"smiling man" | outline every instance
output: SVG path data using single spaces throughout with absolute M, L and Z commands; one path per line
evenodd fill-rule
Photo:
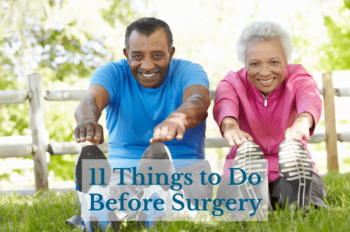
M 104 108 L 107 113 L 106 121 L 109 134 L 109 143 L 108 162 L 113 171 L 109 184 L 108 196 L 117 199 L 121 193 L 128 192 L 130 199 L 137 196 L 136 186 L 131 186 L 132 176 L 128 171 L 124 171 L 124 179 L 127 185 L 120 187 L 120 168 L 138 166 L 141 158 L 154 159 L 162 159 L 173 160 L 177 172 L 189 173 L 200 176 L 198 171 L 206 170 L 210 174 L 210 164 L 204 158 L 205 121 L 210 103 L 209 84 L 207 75 L 200 65 L 188 61 L 172 58 L 175 52 L 171 30 L 164 21 L 153 18 L 141 18 L 127 27 L 125 38 L 125 48 L 123 52 L 126 58 L 116 62 L 110 62 L 99 68 L 91 77 L 90 86 L 86 95 L 81 101 L 75 113 L 77 124 L 75 131 L 75 137 L 77 143 L 89 141 L 96 146 L 104 142 L 103 128 L 98 122 Z M 84 147 L 79 156 L 76 169 L 77 190 L 81 203 L 87 200 L 84 195 L 90 190 L 82 191 L 82 174 L 81 159 L 104 159 L 104 154 L 94 145 Z M 211 197 L 212 188 L 203 185 L 184 187 L 184 192 L 187 198 L 194 198 Z M 87 226 L 91 226 L 90 222 L 97 217 L 102 229 L 101 221 L 108 221 L 107 216 L 83 214 L 87 207 L 82 204 L 82 218 Z M 116 214 L 118 220 L 129 217 L 135 216 L 136 212 L 127 209 L 126 213 Z M 172 167 L 168 166 L 168 173 L 172 174 Z M 147 221 L 147 215 L 141 215 L 142 219 Z M 176 162 L 181 159 L 189 162 Z

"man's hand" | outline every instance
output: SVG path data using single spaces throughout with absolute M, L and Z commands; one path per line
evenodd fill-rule
M 247 133 L 239 129 L 238 123 L 237 122 L 235 118 L 227 117 L 225 118 L 224 118 L 221 124 L 221 128 L 225 139 L 228 141 L 230 146 L 234 146 L 236 145 L 240 146 L 241 145 L 245 142 L 249 141 L 253 141 L 253 138 Z
M 208 88 L 202 85 L 194 85 L 186 88 L 183 94 L 182 103 L 178 109 L 173 112 L 160 124 L 155 127 L 153 137 L 150 141 L 151 145 L 153 143 L 171 141 L 176 137 L 177 140 L 181 140 L 183 137 L 186 129 L 194 128 L 200 123 L 205 120 L 208 114 L 207 110 L 210 104 L 210 96 Z
M 286 129 L 285 134 L 285 138 L 288 139 L 293 139 L 300 142 L 304 137 L 308 142 L 310 139 L 310 134 L 309 130 L 313 125 L 313 117 L 308 113 L 301 113 L 297 118 L 294 123 L 292 127 Z
M 177 141 L 182 139 L 186 129 L 183 122 L 179 118 L 173 117 L 170 116 L 160 124 L 159 125 L 155 127 L 153 137 L 150 141 L 151 144 L 161 142 L 171 141 L 172 140 L 176 137 Z
M 92 143 L 94 145 L 102 144 L 104 141 L 103 131 L 103 127 L 99 124 L 93 120 L 84 120 L 86 121 L 81 120 L 78 124 L 74 131 L 75 139 L 77 143 L 88 141 Z
M 96 85 L 92 85 L 88 90 L 86 95 L 82 98 L 80 103 L 75 112 L 75 117 L 77 122 L 77 126 L 74 131 L 75 139 L 77 143 L 88 141 L 95 145 L 102 144 L 104 141 L 103 128 L 98 122 L 101 115 L 102 111 L 109 101 L 109 93 L 102 86 Z

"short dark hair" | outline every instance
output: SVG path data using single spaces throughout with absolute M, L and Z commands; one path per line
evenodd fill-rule
M 158 19 L 151 17 L 144 17 L 137 20 L 129 25 L 126 30 L 125 39 L 125 46 L 128 51 L 129 47 L 129 38 L 133 30 L 134 31 L 135 30 L 141 34 L 148 36 L 152 34 L 155 30 L 159 28 L 163 28 L 165 30 L 167 37 L 169 50 L 172 48 L 173 44 L 173 36 L 171 31 L 170 28 L 167 23 L 159 19 Z

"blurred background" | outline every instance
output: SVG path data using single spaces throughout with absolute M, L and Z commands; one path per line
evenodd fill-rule
M 0 90 L 27 90 L 27 75 L 33 73 L 42 73 L 44 90 L 87 90 L 89 78 L 96 68 L 110 61 L 117 61 L 123 58 L 124 38 L 126 27 L 132 22 L 140 17 L 151 16 L 159 18 L 167 22 L 172 30 L 176 49 L 175 57 L 202 64 L 210 79 L 210 89 L 215 90 L 217 85 L 229 71 L 236 71 L 244 66 L 237 60 L 235 44 L 243 28 L 256 20 L 270 20 L 280 23 L 292 34 L 295 45 L 291 63 L 301 63 L 313 76 L 322 89 L 321 73 L 333 71 L 334 87 L 350 87 L 350 57 L 350 0 L 247 0 L 243 1 L 221 0 L 147 0 L 4 0 L 0 0 Z M 28 102 L 21 104 L 0 105 L 0 144 L 24 143 L 30 140 L 29 107 Z M 74 141 L 73 131 L 76 125 L 73 114 L 79 102 L 50 102 L 44 101 L 45 122 L 50 142 Z M 34 188 L 33 160 L 31 156 L 27 158 L 10 158 L 0 159 L 0 189 Z M 77 155 L 48 156 L 50 188 L 74 187 L 73 179 L 75 162 Z M 336 99 L 337 132 L 350 131 L 349 97 Z M 325 142 L 308 145 L 316 164 L 322 175 L 327 173 Z M 338 143 L 339 164 L 341 173 L 350 171 L 350 143 Z M 220 137 L 218 128 L 213 119 L 211 105 L 207 122 L 207 137 Z M 225 158 L 229 148 L 206 149 L 207 158 L 214 159 Z M 323 115 L 317 127 L 317 132 L 324 132 Z M 105 126 L 105 114 L 100 121 Z M 108 134 L 105 128 L 106 140 Z

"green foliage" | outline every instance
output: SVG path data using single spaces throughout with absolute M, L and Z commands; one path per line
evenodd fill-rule
M 121 59 L 124 45 L 124 32 L 126 28 L 137 16 L 130 6 L 131 1 L 117 0 L 78 0 L 70 1 L 64 0 L 60 1 L 46 0 L 0 0 L 0 90 L 27 90 L 27 75 L 31 73 L 42 73 L 44 90 L 50 89 L 79 90 L 86 90 L 88 86 L 88 78 L 96 68 L 109 61 Z M 46 128 L 49 132 L 50 142 L 74 141 L 73 132 L 75 122 L 73 114 L 78 102 L 44 102 L 44 108 Z M 0 105 L 0 136 L 30 135 L 29 114 L 28 101 L 22 104 Z M 58 178 L 64 180 L 72 180 L 76 156 L 52 156 L 49 165 L 49 170 L 53 170 Z
M 329 71 L 338 70 L 350 70 L 350 23 L 349 25 L 350 17 L 350 9 L 349 7 L 350 1 L 344 1 L 344 6 L 339 8 L 339 14 L 337 17 L 327 16 L 324 17 L 324 23 L 327 29 L 327 35 L 330 40 L 330 44 L 324 44 L 320 49 L 322 50 L 321 55 L 320 64 L 322 68 Z
M 301 210 L 296 211 L 287 209 L 283 210 L 279 209 L 270 213 L 268 221 L 260 222 L 214 222 L 211 217 L 205 218 L 202 221 L 194 222 L 183 221 L 179 222 L 169 222 L 165 223 L 157 222 L 156 226 L 147 230 L 150 231 L 236 231 L 269 231 L 274 232 L 281 231 L 348 231 L 349 227 L 350 213 L 350 174 L 342 174 L 331 173 L 323 178 L 326 188 L 328 192 L 325 200 L 331 209 L 317 209 L 311 208 L 308 213 Z M 33 196 L 20 196 L 16 194 L 6 194 L 0 198 L 0 231 L 81 231 L 80 229 L 67 227 L 63 221 L 75 215 L 80 214 L 80 207 L 75 206 L 74 201 L 77 196 L 75 192 L 71 192 L 53 192 L 39 193 Z M 124 221 L 121 224 L 121 231 L 145 231 L 144 227 L 138 227 L 136 222 Z
M 306 9 L 301 9 L 293 23 L 293 39 L 300 56 L 294 63 L 300 63 L 307 67 L 311 71 L 315 70 L 325 72 L 344 70 L 350 70 L 350 23 L 350 0 L 331 0 L 333 1 L 322 0 L 318 1 L 309 1 Z M 319 17 L 318 21 L 323 20 L 324 24 L 324 28 L 320 28 L 316 26 L 316 22 L 311 21 L 316 19 L 315 15 L 311 16 L 311 12 L 318 13 Z
M 12 70 L 16 70 L 14 73 L 20 76 L 25 75 L 29 72 L 37 72 L 45 74 L 46 69 L 53 70 L 54 74 L 53 80 L 65 80 L 73 76 L 88 77 L 92 71 L 105 62 L 118 57 L 114 52 L 116 45 L 110 40 L 119 40 L 123 35 L 117 31 L 129 24 L 134 17 L 129 1 L 112 0 L 92 1 L 94 0 L 60 1 L 41 0 L 31 1 L 27 0 L 23 1 L 2 1 L 1 15 L 5 18 L 0 22 L 0 49 L 1 68 L 3 73 L 9 76 L 14 74 Z

